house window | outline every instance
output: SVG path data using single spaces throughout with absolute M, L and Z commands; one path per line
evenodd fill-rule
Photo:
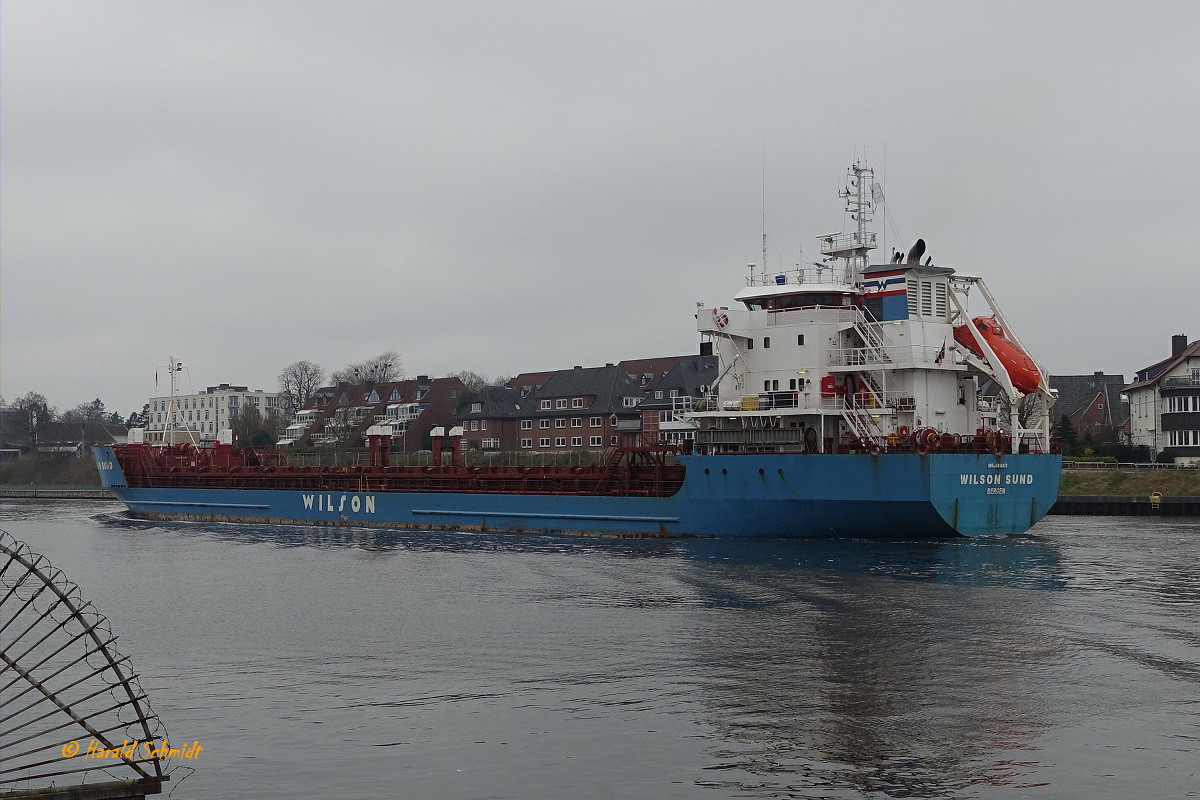
M 520 441 L 521 448 L 532 448 L 532 438 L 522 438 Z
M 555 437 L 555 447 L 565 447 L 565 443 L 566 441 L 565 437 Z
M 474 431 L 479 430 L 479 420 L 471 420 L 470 423 L 470 429 Z
M 572 437 L 571 442 L 571 447 L 582 447 L 582 437 Z
M 657 400 L 663 399 L 664 395 L 663 390 L 656 390 L 653 397 Z
M 564 398 L 555 400 L 555 407 L 558 409 L 563 409 L 567 407 L 567 400 Z
M 611 446 L 616 446 L 618 443 L 618 437 L 614 435 L 615 436 L 611 436 L 610 442 Z
M 540 400 L 540 408 L 543 410 L 547 410 L 551 409 L 551 401 L 547 399 Z
M 670 412 L 666 411 L 659 411 L 659 423 L 664 424 L 670 422 Z
M 477 413 L 481 413 L 482 409 L 482 403 L 472 403 L 471 406 L 470 413 L 476 414 Z
M 539 419 L 539 429 L 550 429 L 550 419 Z
M 539 447 L 545 448 L 550 446 L 550 439 L 544 437 L 539 439 Z
M 531 430 L 533 427 L 533 419 L 525 419 L 521 421 L 521 430 Z
M 804 336 L 803 334 L 799 334 L 798 336 L 797 334 L 797 345 L 799 346 L 803 346 L 804 344 Z
M 554 420 L 554 428 L 565 428 L 567 420 L 564 418 L 559 418 Z
M 624 407 L 630 408 L 631 407 L 636 407 L 640 403 L 640 399 L 636 397 L 623 397 L 623 403 Z
M 594 447 L 598 447 L 602 446 L 602 436 L 590 436 L 590 446 Z
M 596 416 L 592 416 L 589 421 L 590 427 L 602 427 L 603 423 L 602 421 L 602 417 Z
M 570 423 L 572 428 L 578 428 L 582 427 L 582 418 L 572 418 Z
M 671 389 L 670 392 L 670 396 L 671 398 L 675 398 L 679 396 L 679 390 L 677 389 Z
M 583 398 L 572 398 L 572 408 L 583 408 L 584 406 Z
M 771 342 L 770 337 L 764 337 L 763 343 L 763 347 L 766 348 L 770 348 L 771 344 Z
M 500 450 L 500 442 L 499 438 L 483 438 L 481 445 L 483 450 Z

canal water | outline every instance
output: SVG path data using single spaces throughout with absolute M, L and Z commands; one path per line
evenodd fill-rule
M 172 797 L 705 798 L 1155 798 L 1200 796 L 1200 520 L 1051 517 L 1032 536 L 943 542 L 616 540 L 132 521 L 106 501 L 9 501 L 3 506 L 3 527 L 64 570 L 110 620 L 174 742 L 200 741 L 204 751 L 192 762 L 173 761 Z

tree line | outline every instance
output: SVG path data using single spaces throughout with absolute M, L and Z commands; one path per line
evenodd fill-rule
M 324 386 L 341 382 L 352 384 L 393 382 L 404 379 L 406 375 L 401 359 L 395 351 L 389 350 L 375 356 L 345 365 L 327 375 L 322 367 L 313 361 L 301 360 L 288 365 L 276 376 L 281 397 L 280 410 L 263 412 L 252 406 L 244 406 L 231 421 L 230 426 L 238 442 L 253 445 L 272 444 L 282 436 L 292 415 L 297 411 L 312 405 L 317 390 Z M 125 416 L 109 410 L 100 398 L 61 411 L 50 404 L 42 393 L 31 391 L 8 404 L 0 397 L 0 406 L 10 418 L 7 430 L 29 440 L 36 447 L 48 425 L 55 422 L 105 426 L 144 427 L 149 423 L 149 403 Z M 476 372 L 465 370 L 450 376 L 460 378 L 470 394 L 491 385 L 502 385 L 507 379 L 503 377 L 487 378 Z

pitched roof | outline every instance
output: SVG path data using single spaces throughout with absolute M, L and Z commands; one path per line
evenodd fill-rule
M 645 393 L 628 376 L 625 370 L 618 366 L 587 368 L 578 367 L 554 372 L 539 389 L 526 398 L 526 408 L 535 409 L 537 401 L 544 398 L 589 397 L 595 398 L 588 408 L 589 413 L 630 413 L 633 409 L 625 407 L 622 398 L 627 396 L 644 399 Z
M 674 366 L 682 361 L 691 357 L 690 355 L 673 356 L 623 360 L 616 365 L 622 369 L 631 377 L 635 384 L 646 390 L 657 388 L 658 384 Z
M 1055 405 L 1054 414 L 1056 418 L 1077 413 L 1091 404 L 1099 393 L 1102 397 L 1105 407 L 1105 414 L 1109 425 L 1120 425 L 1128 415 L 1128 405 L 1121 402 L 1120 394 L 1125 390 L 1124 376 L 1120 375 L 1107 375 L 1101 372 L 1090 375 L 1049 376 L 1049 381 L 1052 388 L 1058 390 L 1058 399 Z
M 553 373 L 552 371 L 547 371 L 543 372 L 531 372 L 518 374 L 506 382 L 505 386 L 515 389 L 520 393 L 528 394 L 534 391 L 542 385 Z
M 703 393 L 701 387 L 707 388 L 714 383 L 718 374 L 717 360 L 716 356 L 704 356 L 696 355 L 683 358 L 660 379 L 653 388 L 654 392 L 663 391 L 664 397 L 660 400 L 647 400 L 642 407 L 671 407 L 670 390 L 676 390 L 679 396 L 701 397 Z
M 1189 357 L 1200 357 L 1200 340 L 1197 340 L 1184 349 L 1179 355 L 1170 357 L 1138 371 L 1138 380 L 1125 387 L 1126 391 L 1155 384 L 1160 378 Z
M 488 419 L 507 418 L 519 416 L 521 410 L 519 390 L 506 386 L 486 386 L 476 392 L 465 396 L 454 411 L 454 419 L 474 418 L 479 419 Z M 473 404 L 480 404 L 480 412 L 471 412 Z

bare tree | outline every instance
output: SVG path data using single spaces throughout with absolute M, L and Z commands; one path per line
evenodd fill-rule
M 105 420 L 107 416 L 105 412 L 105 404 L 98 398 L 88 403 L 82 403 L 73 408 L 61 413 L 60 421 L 71 423 L 92 423 Z
M 332 373 L 331 379 L 336 382 L 345 382 L 354 384 L 366 381 L 383 382 L 399 380 L 404 377 L 404 371 L 398 353 L 390 350 L 364 361 L 350 364 L 343 368 Z
M 314 393 L 323 384 L 325 377 L 323 369 L 311 361 L 301 360 L 287 366 L 278 376 L 279 386 L 287 413 L 292 414 L 310 404 Z
M 459 378 L 469 394 L 475 393 L 486 387 L 493 386 L 502 386 L 510 379 L 503 376 L 499 376 L 489 379 L 479 373 L 469 370 L 464 370 L 449 376 Z
M 44 395 L 36 392 L 29 392 L 12 403 L 9 409 L 16 413 L 19 423 L 19 429 L 28 435 L 31 446 L 36 447 L 38 439 L 38 433 L 49 423 L 53 421 L 56 415 L 56 410 L 49 406 Z

